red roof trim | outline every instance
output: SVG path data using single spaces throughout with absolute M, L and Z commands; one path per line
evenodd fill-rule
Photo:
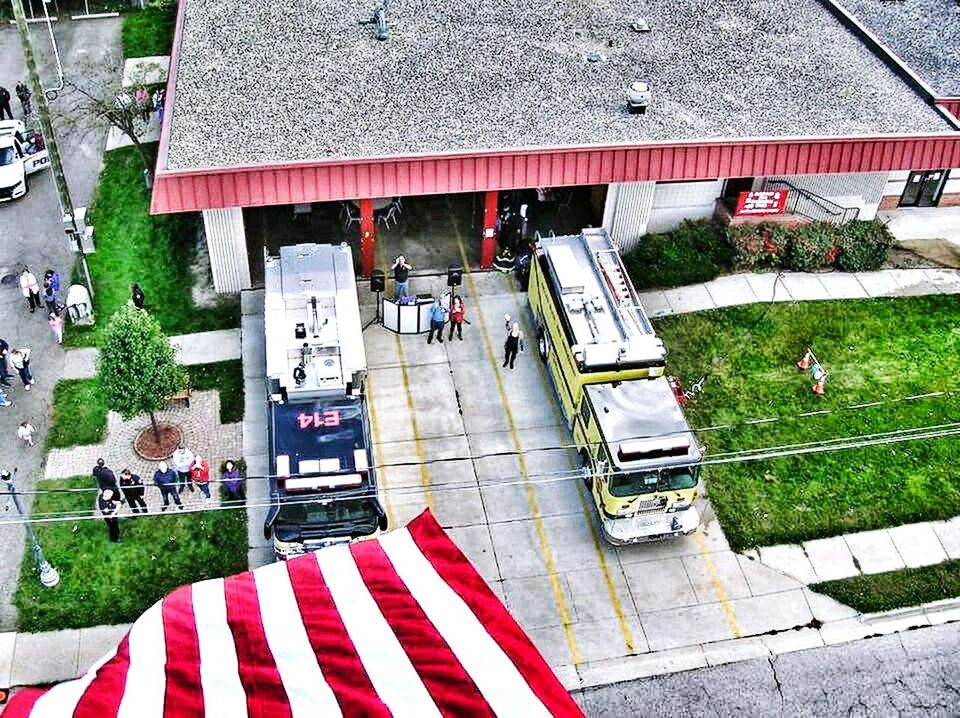
M 578 185 L 655 180 L 697 180 L 727 177 L 933 169 L 960 166 L 960 133 L 925 136 L 896 136 L 820 139 L 765 139 L 633 146 L 561 148 L 353 160 L 324 160 L 275 165 L 183 171 L 157 170 L 150 212 L 157 214 L 229 207 L 287 204 L 387 196 L 407 196 L 550 186 Z
M 935 103 L 951 114 L 955 118 L 960 122 L 960 97 L 945 97 L 941 98 L 937 98 Z

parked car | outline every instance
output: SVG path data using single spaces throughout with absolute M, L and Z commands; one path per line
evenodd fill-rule
M 29 189 L 27 177 L 49 167 L 49 156 L 42 134 L 37 130 L 28 131 L 22 121 L 16 120 L 0 121 L 0 202 L 9 201 L 24 196 Z

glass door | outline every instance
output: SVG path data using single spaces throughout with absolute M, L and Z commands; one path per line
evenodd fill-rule
M 907 180 L 907 184 L 900 201 L 899 206 L 904 207 L 932 207 L 937 205 L 948 175 L 948 170 L 931 170 L 929 171 L 911 172 Z

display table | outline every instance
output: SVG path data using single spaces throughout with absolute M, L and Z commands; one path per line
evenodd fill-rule
M 435 298 L 428 295 L 418 295 L 416 304 L 399 304 L 385 297 L 381 299 L 381 311 L 382 323 L 385 328 L 400 334 L 417 334 L 429 331 L 430 325 L 430 310 Z

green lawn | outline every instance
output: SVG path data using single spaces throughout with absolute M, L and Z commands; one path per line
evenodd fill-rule
M 148 6 L 141 10 L 124 15 L 121 36 L 122 50 L 125 58 L 135 58 L 160 55 L 169 55 L 171 51 L 176 17 L 176 3 L 166 3 L 167 7 Z
M 98 386 L 97 379 L 59 380 L 54 390 L 51 425 L 47 435 L 46 449 L 101 443 L 106 427 L 108 410 Z M 190 385 L 193 390 L 218 390 L 220 394 L 220 423 L 233 423 L 243 420 L 244 404 L 242 360 L 227 361 L 186 367 L 190 377 Z
M 47 559 L 60 572 L 61 583 L 53 589 L 43 588 L 39 583 L 32 553 L 28 546 L 25 551 L 15 603 L 19 612 L 18 630 L 32 632 L 131 622 L 147 608 L 171 590 L 182 584 L 244 571 L 247 567 L 247 531 L 245 510 L 229 510 L 140 517 L 120 520 L 121 544 L 110 544 L 104 521 L 98 519 L 35 524 L 37 533 Z M 33 515 L 62 511 L 89 513 L 93 510 L 94 492 L 38 494 L 33 507 Z M 38 489 L 94 487 L 93 481 L 87 476 L 61 481 L 39 481 Z
M 54 389 L 50 427 L 46 437 L 46 449 L 81 445 L 96 444 L 102 442 L 106 426 L 108 409 L 95 379 L 81 379 L 77 380 L 62 380 L 57 383 Z
M 960 384 L 960 302 L 953 295 L 840 302 L 811 302 L 775 305 L 753 331 L 750 327 L 763 315 L 765 304 L 668 317 L 655 323 L 669 350 L 668 369 L 688 385 L 712 367 L 703 393 L 685 406 L 691 425 L 697 428 L 841 407 L 954 388 Z M 792 542 L 960 514 L 960 496 L 956 471 L 960 442 L 956 437 L 705 467 L 706 488 L 733 549 L 742 550 L 753 546 Z M 701 433 L 709 454 L 918 427 L 960 420 L 960 397 L 954 395 Z M 809 373 L 802 373 L 793 365 L 809 344 L 830 372 L 825 397 L 813 395 Z
M 145 293 L 147 307 L 167 334 L 172 335 L 239 326 L 239 297 L 225 297 L 212 307 L 197 308 L 191 297 L 191 267 L 195 258 L 198 216 L 194 214 L 182 214 L 151 216 L 148 212 L 150 197 L 142 178 L 142 165 L 134 148 L 122 148 L 106 154 L 91 213 L 95 229 L 96 252 L 88 256 L 95 292 L 96 324 L 92 327 L 68 327 L 64 337 L 67 345 L 86 346 L 99 344 L 99 334 L 113 312 L 129 300 L 131 282 L 139 282 Z
M 220 421 L 225 424 L 242 421 L 244 410 L 243 373 L 242 361 L 240 359 L 186 367 L 190 377 L 190 385 L 193 390 L 207 390 L 218 389 L 220 394 Z
M 952 560 L 933 566 L 901 570 L 810 585 L 810 589 L 829 596 L 863 613 L 877 612 L 915 606 L 924 603 L 960 597 L 960 561 Z

